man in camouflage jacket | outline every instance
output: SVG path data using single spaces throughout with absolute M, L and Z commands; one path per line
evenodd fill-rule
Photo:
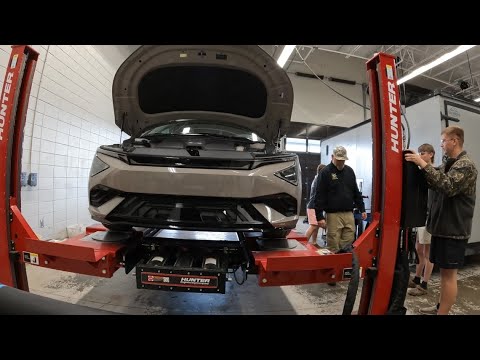
M 441 279 L 439 303 L 435 306 L 419 310 L 425 314 L 442 314 L 447 315 L 454 304 L 457 296 L 457 269 L 463 266 L 466 245 L 471 234 L 472 222 L 475 207 L 477 170 L 474 163 L 463 149 L 464 137 L 464 130 L 457 126 L 451 126 L 444 129 L 441 134 L 441 146 L 445 155 L 442 164 L 437 169 L 428 164 L 415 152 L 405 155 L 405 160 L 413 162 L 422 169 L 429 186 L 433 191 L 432 202 L 427 221 L 427 231 L 432 234 L 430 253 L 430 261 L 438 265 Z

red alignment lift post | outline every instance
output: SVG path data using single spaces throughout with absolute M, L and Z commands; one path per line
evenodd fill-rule
M 30 91 L 38 53 L 28 46 L 12 46 L 12 52 L 8 64 L 0 102 L 0 174 L 4 174 L 0 179 L 0 283 L 28 291 L 28 284 L 25 266 L 25 257 L 30 264 L 55 269 L 102 277 L 111 277 L 115 271 L 122 267 L 122 251 L 125 247 L 124 243 L 99 242 L 85 237 L 97 231 L 105 231 L 103 227 L 91 226 L 86 229 L 86 233 L 60 242 L 40 241 L 21 213 L 20 188 L 20 178 L 23 134 Z
M 373 180 L 372 213 L 380 215 L 380 225 L 378 235 L 378 255 L 374 262 L 375 272 L 366 273 L 359 310 L 359 314 L 385 314 L 388 308 L 392 291 L 394 272 L 399 244 L 402 200 L 402 189 L 403 141 L 401 122 L 401 112 L 394 56 L 379 53 L 367 63 L 367 71 L 369 79 L 373 145 Z
M 33 232 L 21 215 L 20 182 L 21 162 L 23 133 L 28 105 L 30 90 L 38 56 L 38 52 L 27 46 L 12 46 L 12 52 L 6 70 L 0 103 L 0 242 L 0 283 L 15 287 L 24 290 L 28 290 L 28 285 L 24 263 L 20 261 L 19 254 L 16 250 L 16 241 L 26 236 L 35 237 Z M 13 225 L 14 217 L 18 219 L 18 215 L 24 223 L 16 232 Z M 15 215 L 13 210 L 17 210 Z

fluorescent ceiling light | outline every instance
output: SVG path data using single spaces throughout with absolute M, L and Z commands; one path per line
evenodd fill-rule
M 281 67 L 283 67 L 293 51 L 294 50 L 296 45 L 285 45 L 283 50 L 280 56 L 277 61 L 278 65 Z
M 443 55 L 430 63 L 420 67 L 409 74 L 402 78 L 397 80 L 397 86 L 423 73 L 444 62 L 472 48 L 477 45 L 462 45 L 450 52 Z

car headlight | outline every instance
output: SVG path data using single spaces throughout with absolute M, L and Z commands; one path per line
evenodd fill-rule
M 92 177 L 105 170 L 109 168 L 109 165 L 104 162 L 101 160 L 100 160 L 98 156 L 95 156 L 90 171 L 90 177 Z
M 298 179 L 297 175 L 296 164 L 275 173 L 273 174 L 276 176 L 294 185 L 298 185 Z

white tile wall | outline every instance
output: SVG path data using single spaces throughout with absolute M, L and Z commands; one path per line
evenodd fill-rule
M 93 223 L 88 212 L 88 196 L 87 189 L 89 169 L 96 149 L 99 145 L 118 142 L 120 131 L 114 122 L 111 88 L 115 71 L 91 45 L 32 45 L 34 49 L 40 52 L 32 87 L 25 129 L 23 146 L 22 171 L 38 173 L 38 184 L 35 188 L 29 186 L 22 188 L 22 212 L 34 231 L 44 238 L 51 238 L 56 232 L 64 231 L 66 226 L 80 223 L 85 224 Z M 0 45 L 0 87 L 2 87 L 11 48 L 10 45 Z

